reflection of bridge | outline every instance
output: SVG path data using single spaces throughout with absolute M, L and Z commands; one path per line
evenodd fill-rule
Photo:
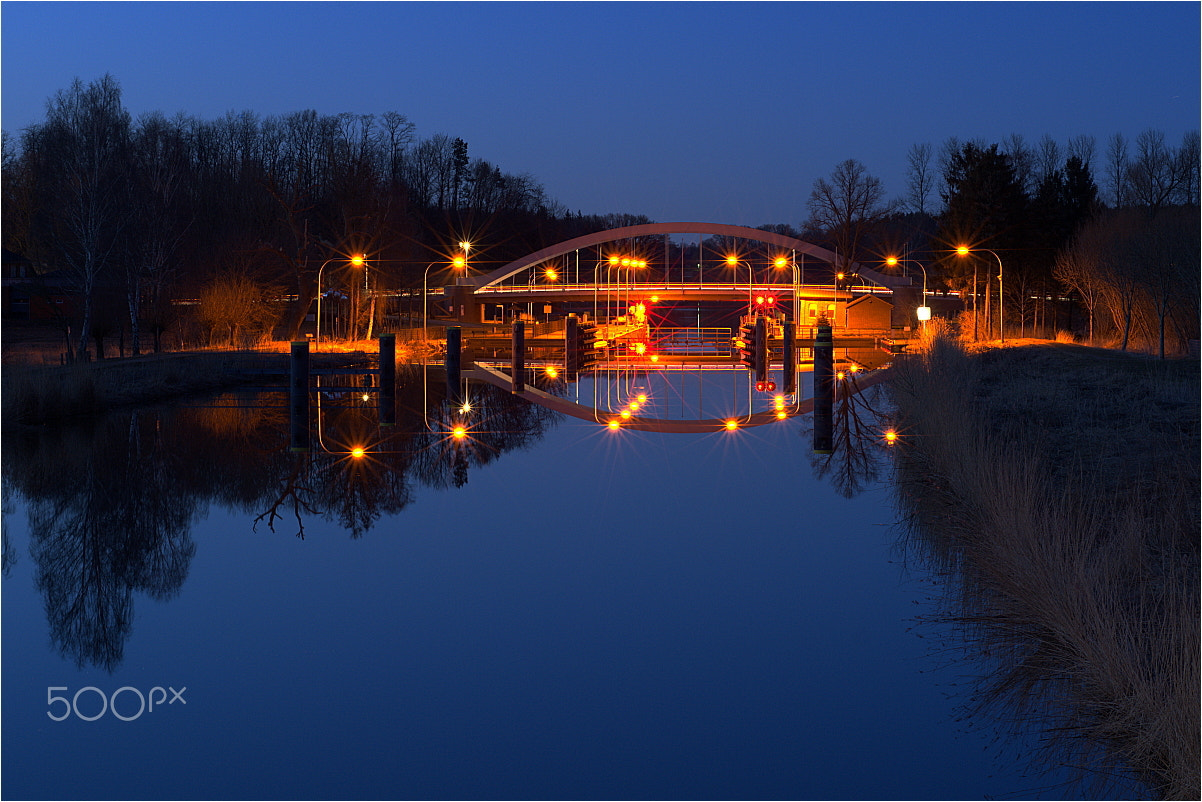
M 812 243 L 768 231 L 724 224 L 680 222 L 639 225 L 598 232 L 555 244 L 482 275 L 464 276 L 442 291 L 450 318 L 465 323 L 504 322 L 523 305 L 551 317 L 561 317 L 591 302 L 599 322 L 624 313 L 628 304 L 642 302 L 704 304 L 736 303 L 754 306 L 758 297 L 766 297 L 787 305 L 794 321 L 806 324 L 800 304 L 807 303 L 809 316 L 828 316 L 837 327 L 850 323 L 839 312 L 863 295 L 877 295 L 890 302 L 895 291 L 912 291 L 910 278 L 879 273 Z M 697 235 L 696 258 L 686 267 L 683 257 L 672 263 L 672 250 L 684 247 L 672 241 L 673 235 Z M 633 267 L 619 263 L 618 255 L 637 256 Z M 891 327 L 896 327 L 901 316 L 894 314 Z M 662 246 L 663 256 L 658 262 L 654 256 Z

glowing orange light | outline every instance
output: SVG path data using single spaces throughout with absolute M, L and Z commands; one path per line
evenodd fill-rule
M 659 356 L 654 354 L 650 356 L 650 361 L 656 364 L 659 360 Z
M 631 401 L 628 405 L 631 411 L 637 411 L 641 404 L 637 401 Z
M 465 402 L 460 408 L 460 413 L 469 413 L 472 408 L 469 402 Z
M 608 261 L 611 266 L 619 264 L 619 257 L 615 256 L 611 256 Z
M 616 430 L 620 428 L 620 422 L 615 419 L 609 421 L 607 425 L 610 430 Z
M 775 304 L 775 300 L 776 300 L 774 296 L 768 296 L 766 300 L 767 305 L 771 306 Z
M 844 273 L 842 272 L 837 272 L 837 278 L 841 281 L 844 277 Z
M 781 256 L 774 259 L 774 266 L 778 268 L 783 268 L 788 265 L 788 261 L 785 257 Z
M 726 263 L 731 266 L 737 265 L 738 261 L 737 256 L 731 255 L 726 257 Z
M 836 374 L 836 378 L 839 380 L 843 380 L 845 377 L 845 373 L 842 371 L 838 371 Z
M 631 261 L 629 258 L 622 258 L 620 261 L 621 266 L 629 266 Z
M 776 412 L 777 419 L 782 419 L 786 418 L 788 414 L 786 410 L 782 409 L 778 409 Z
M 452 262 L 453 268 L 460 269 L 466 266 L 466 259 L 461 256 L 457 256 L 453 258 Z
M 637 396 L 637 401 L 641 404 L 647 402 L 647 395 L 644 393 L 642 393 Z
M 857 372 L 861 369 L 856 365 L 852 365 L 849 369 L 853 373 Z
M 548 366 L 545 370 L 545 375 L 549 378 L 555 379 L 559 376 L 558 371 L 556 367 L 552 366 Z
M 362 447 L 355 447 L 351 449 L 350 454 L 352 458 L 357 459 L 362 459 L 365 455 L 365 449 Z
M 353 266 L 360 267 L 364 265 L 365 259 L 363 255 L 359 254 L 355 254 L 351 257 L 350 261 Z
M 956 253 L 960 256 L 964 256 L 968 254 L 971 250 L 966 246 L 961 245 L 956 248 Z
M 645 343 L 640 342 L 635 344 L 634 349 L 638 355 L 642 355 L 646 353 L 647 347 Z
M 774 398 L 775 407 L 780 408 L 784 406 L 786 401 L 785 396 L 781 394 L 777 394 Z
M 652 295 L 650 298 L 650 302 L 654 304 L 659 302 L 659 296 L 657 295 Z
M 885 261 L 887 265 L 892 267 L 897 265 L 899 260 L 894 256 L 888 256 Z
M 757 296 L 756 299 L 756 303 L 759 305 L 763 305 L 765 302 L 765 297 L 763 296 Z
M 362 401 L 366 402 L 370 400 L 370 396 L 367 392 L 363 393 L 361 397 Z
M 738 427 L 738 422 L 734 419 L 725 421 L 725 426 L 726 430 L 731 431 L 735 431 Z
M 454 427 L 451 432 L 453 439 L 460 440 L 465 438 L 467 434 L 467 431 L 465 427 L 461 425 Z
M 891 429 L 892 430 L 887 430 L 884 434 L 885 440 L 888 445 L 892 445 L 898 440 L 898 435 L 896 431 Z
M 631 416 L 632 413 L 627 409 L 623 409 L 619 414 L 623 420 L 628 420 Z
M 548 268 L 545 272 L 545 276 L 548 281 L 553 281 L 557 280 L 558 276 L 557 271 L 552 268 Z

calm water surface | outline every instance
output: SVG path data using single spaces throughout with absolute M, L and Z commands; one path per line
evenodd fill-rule
M 127 412 L 101 421 L 4 439 L 3 794 L 6 798 L 508 798 L 957 799 L 1037 796 L 1021 757 L 1031 746 L 960 721 L 957 671 L 939 670 L 922 629 L 913 627 L 927 594 L 921 571 L 905 572 L 894 552 L 894 512 L 887 485 L 875 479 L 851 499 L 815 473 L 803 418 L 734 433 L 690 436 L 616 431 L 513 401 L 506 393 L 479 390 L 473 439 L 460 448 L 425 428 L 451 415 L 445 403 L 423 415 L 419 383 L 409 383 L 395 433 L 382 442 L 371 404 L 327 394 L 314 453 L 290 453 L 283 396 L 241 394 L 170 409 Z M 677 392 L 653 387 L 662 410 L 705 388 L 691 383 Z M 376 443 L 362 461 L 345 455 L 356 442 Z M 139 715 L 139 693 L 157 702 Z

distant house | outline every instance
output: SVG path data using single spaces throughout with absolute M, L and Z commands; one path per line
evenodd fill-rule
M 29 259 L 8 249 L 3 249 L 0 267 L 0 314 L 4 319 L 21 320 L 49 320 L 73 316 L 78 308 L 77 297 L 72 280 L 64 271 L 38 273 Z

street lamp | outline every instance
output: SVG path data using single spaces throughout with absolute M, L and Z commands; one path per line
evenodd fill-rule
M 753 268 L 750 262 L 747 262 L 749 271 L 748 302 L 748 314 L 751 315 L 754 310 L 754 275 Z M 737 255 L 731 254 L 726 257 L 726 263 L 729 267 L 736 268 L 740 261 Z
M 789 259 L 782 255 L 776 257 L 773 261 L 773 266 L 778 269 L 782 269 L 787 266 L 792 266 L 793 282 L 792 294 L 793 296 L 793 322 L 795 326 L 798 321 L 799 298 L 798 300 L 800 282 L 798 265 L 796 263 L 796 254 L 794 250 L 792 260 Z
M 436 261 L 429 264 L 423 273 L 423 338 L 428 339 L 428 294 L 427 283 L 428 273 L 431 267 L 440 262 Z M 466 268 L 467 262 L 465 257 L 456 255 L 451 262 L 452 267 L 456 272 Z M 468 245 L 468 243 L 459 243 L 462 245 Z
M 317 279 L 317 314 L 315 340 L 317 345 L 320 345 L 321 309 L 322 292 L 321 285 L 322 273 L 327 265 L 335 261 L 338 261 L 340 257 L 335 257 L 325 261 L 318 270 Z M 355 254 L 350 257 L 349 261 L 352 266 L 361 267 L 366 263 L 363 254 Z M 366 287 L 366 270 L 365 272 L 365 289 Z
M 974 250 L 986 251 L 992 254 L 998 262 L 999 268 L 999 337 L 1001 342 L 1005 343 L 1004 334 L 1004 302 L 1003 281 L 1004 271 L 1001 259 L 996 252 L 986 248 L 978 248 Z M 957 255 L 962 257 L 969 254 L 973 249 L 963 245 L 956 248 Z M 974 336 L 975 338 L 976 286 L 976 270 L 974 261 Z
M 885 259 L 887 266 L 894 267 L 901 263 L 910 262 L 919 266 L 923 273 L 924 279 L 922 293 L 921 304 L 916 313 L 918 320 L 922 322 L 924 330 L 927 321 L 931 316 L 931 311 L 926 301 L 927 291 L 927 273 L 923 265 L 915 260 L 903 259 L 899 259 L 894 256 L 890 256 Z

